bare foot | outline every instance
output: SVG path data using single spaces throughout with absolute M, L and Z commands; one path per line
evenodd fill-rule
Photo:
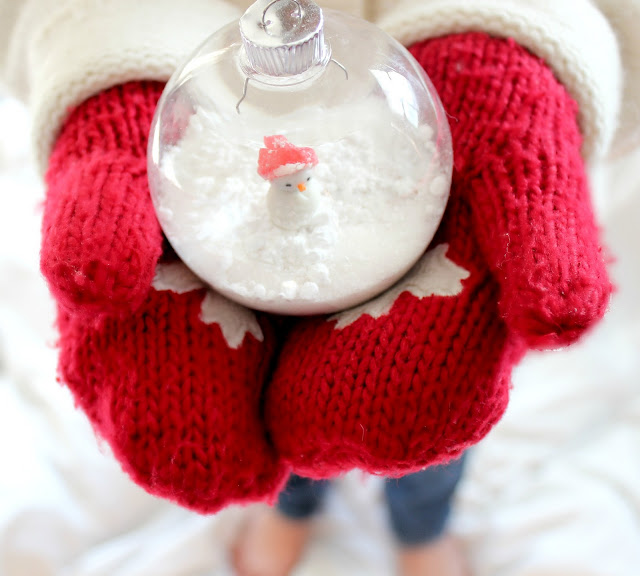
M 401 549 L 398 555 L 398 565 L 401 576 L 470 576 L 470 570 L 464 556 L 461 545 L 451 536 L 445 536 L 425 546 L 408 547 Z
M 282 515 L 275 508 L 259 507 L 252 515 L 239 534 L 232 551 L 232 560 L 234 569 L 237 576 L 287 576 L 300 559 L 310 535 L 311 523 L 307 520 L 292 520 Z

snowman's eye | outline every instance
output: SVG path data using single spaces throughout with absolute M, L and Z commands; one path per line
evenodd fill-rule
M 311 177 L 310 176 L 307 178 L 307 182 L 310 181 Z
M 293 185 L 289 183 L 288 184 L 287 182 L 286 187 L 290 187 Z

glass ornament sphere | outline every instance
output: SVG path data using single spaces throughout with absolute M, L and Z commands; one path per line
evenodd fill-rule
M 236 22 L 225 26 L 206 40 L 172 76 L 158 105 L 149 142 L 149 185 L 161 228 L 178 255 L 193 272 L 221 294 L 250 308 L 277 313 L 300 315 L 330 313 L 362 303 L 388 288 L 403 276 L 423 254 L 437 230 L 448 199 L 452 169 L 451 137 L 444 110 L 429 78 L 405 48 L 371 23 L 333 10 L 321 10 L 309 0 L 259 0 Z

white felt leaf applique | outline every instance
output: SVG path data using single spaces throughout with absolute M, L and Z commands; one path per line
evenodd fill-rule
M 200 319 L 206 324 L 215 323 L 219 325 L 226 341 L 230 348 L 237 349 L 242 343 L 247 332 L 251 334 L 261 343 L 264 338 L 262 331 L 253 312 L 247 308 L 230 300 L 216 292 L 209 290 L 202 303 Z
M 402 279 L 391 288 L 377 297 L 358 306 L 331 316 L 328 321 L 337 320 L 336 329 L 342 329 L 351 324 L 364 315 L 368 315 L 374 318 L 378 318 L 388 313 L 401 293 L 408 292 L 419 298 L 431 296 L 454 296 L 462 292 L 462 280 L 469 278 L 469 272 L 463 268 L 457 265 L 446 256 L 448 244 L 441 244 L 426 253 Z
M 199 289 L 204 288 L 205 284 L 185 265 L 181 261 L 168 264 L 158 264 L 156 268 L 155 275 L 151 286 L 158 291 L 171 291 L 175 293 L 180 294 Z
M 208 289 L 201 305 L 200 318 L 204 324 L 218 324 L 229 347 L 236 350 L 242 343 L 247 333 L 251 334 L 259 341 L 263 341 L 264 337 L 253 311 L 231 301 L 213 290 Z M 167 264 L 158 264 L 152 286 L 156 291 L 170 291 L 181 294 L 207 287 L 189 268 L 181 262 Z

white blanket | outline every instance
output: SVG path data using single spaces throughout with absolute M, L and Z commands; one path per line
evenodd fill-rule
M 640 175 L 632 173 L 637 157 L 612 166 L 618 198 L 604 215 L 608 241 L 618 260 L 613 269 L 619 288 L 606 321 L 580 344 L 566 351 L 530 356 L 515 374 L 511 405 L 504 420 L 475 451 L 457 502 L 452 527 L 463 539 L 476 576 L 640 576 L 640 300 L 640 260 L 635 251 L 640 242 Z M 201 517 L 149 496 L 128 480 L 104 447 L 100 447 L 83 415 L 74 409 L 70 394 L 55 381 L 53 309 L 38 268 L 39 225 L 42 190 L 26 154 L 27 117 L 17 103 L 0 100 L 0 450 L 3 462 L 0 477 L 0 576 L 198 576 L 231 574 L 226 565 L 226 547 L 246 511 L 234 508 L 214 517 Z M 324 514 L 318 519 L 315 538 L 296 576 L 385 575 L 392 574 L 392 549 L 379 482 L 355 473 L 337 482 Z

